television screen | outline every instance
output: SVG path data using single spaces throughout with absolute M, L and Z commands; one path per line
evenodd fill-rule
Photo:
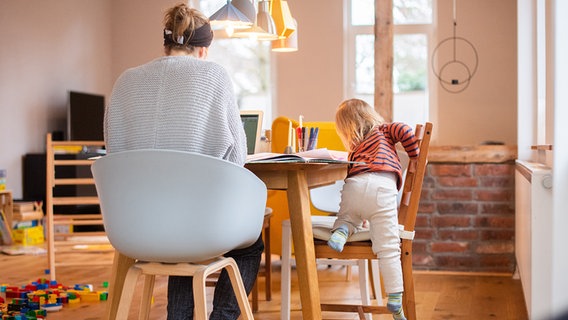
M 103 127 L 105 104 L 105 99 L 103 95 L 69 91 L 69 99 L 67 119 L 67 124 L 68 140 L 97 141 L 101 141 L 104 139 L 103 132 Z

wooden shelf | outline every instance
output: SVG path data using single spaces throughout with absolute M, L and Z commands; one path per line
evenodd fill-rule
M 501 163 L 517 160 L 517 145 L 478 145 L 476 146 L 431 146 L 430 148 L 428 160 L 431 163 Z
M 56 253 L 63 253 L 65 247 L 72 251 L 83 246 L 90 249 L 84 252 L 105 251 L 112 250 L 104 234 L 102 216 L 98 207 L 99 201 L 95 189 L 95 182 L 90 171 L 90 167 L 94 161 L 92 157 L 98 153 L 88 151 L 98 149 L 104 146 L 104 141 L 53 141 L 49 133 L 46 142 L 46 222 L 49 272 L 52 280 L 56 279 L 55 266 L 69 265 L 69 261 L 62 257 L 56 261 Z M 87 207 L 88 212 L 81 214 L 80 209 Z M 56 170 L 60 174 L 56 177 Z M 104 263 L 110 264 L 111 260 Z M 65 154 L 60 152 L 69 151 Z M 67 190 L 74 190 L 72 193 Z M 79 241 L 77 237 L 82 237 Z
M 531 145 L 531 150 L 553 150 L 553 146 L 551 145 L 533 145 L 532 147 Z

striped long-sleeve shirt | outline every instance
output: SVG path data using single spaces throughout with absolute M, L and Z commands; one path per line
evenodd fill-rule
M 374 128 L 364 141 L 357 146 L 349 153 L 348 160 L 356 163 L 351 164 L 348 171 L 348 177 L 367 172 L 393 172 L 397 174 L 397 188 L 400 189 L 402 184 L 402 170 L 400 160 L 396 151 L 396 143 L 400 142 L 403 147 L 411 159 L 417 157 L 419 153 L 418 143 L 411 127 L 404 123 L 397 122 L 383 124 Z

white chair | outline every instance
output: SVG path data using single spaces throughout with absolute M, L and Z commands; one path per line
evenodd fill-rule
M 329 213 L 331 216 L 312 216 L 312 224 L 314 232 L 322 229 L 328 232 L 333 226 L 339 207 L 341 196 L 341 192 L 344 182 L 343 180 L 339 180 L 334 184 L 316 188 L 310 189 L 310 201 L 315 208 L 321 211 Z M 291 245 L 292 244 L 290 219 L 282 221 L 282 256 L 281 279 L 281 320 L 290 320 L 291 274 L 291 264 L 292 260 Z M 347 279 L 350 280 L 352 266 L 358 266 L 359 270 L 359 281 L 362 303 L 369 304 L 371 299 L 369 294 L 368 267 L 367 259 L 317 259 L 317 264 L 330 265 L 341 265 L 347 267 Z M 382 305 L 380 279 L 377 261 L 372 261 L 372 273 L 373 287 L 375 290 L 374 295 L 377 299 L 379 305 Z
M 193 284 L 196 319 L 207 319 L 207 311 L 205 278 L 209 275 L 224 268 L 228 271 L 243 319 L 253 319 L 252 313 L 237 265 L 233 259 L 222 257 L 227 251 L 248 246 L 255 242 L 261 233 L 267 196 L 266 187 L 254 174 L 242 167 L 220 159 L 193 153 L 163 150 L 136 150 L 109 154 L 97 160 L 92 167 L 103 216 L 104 224 L 109 240 L 119 253 L 137 261 L 130 267 L 125 278 L 116 319 L 127 319 L 138 276 L 144 274 L 145 280 L 140 311 L 140 319 L 148 319 L 155 275 L 176 275 L 193 276 Z

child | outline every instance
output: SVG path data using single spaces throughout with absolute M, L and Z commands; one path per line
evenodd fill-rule
M 355 162 L 349 166 L 347 177 L 342 190 L 340 207 L 328 245 L 340 253 L 348 237 L 357 231 L 366 219 L 369 223 L 373 251 L 377 256 L 388 299 L 387 307 L 393 314 L 394 319 L 405 319 L 402 304 L 403 283 L 400 256 L 400 241 L 398 233 L 397 195 L 402 183 L 402 173 L 401 164 L 394 145 L 400 142 L 411 160 L 417 158 L 419 151 L 417 141 L 411 127 L 403 123 L 385 123 L 378 113 L 367 103 L 358 99 L 350 99 L 341 103 L 336 113 L 336 124 L 338 133 L 349 152 L 348 160 Z

